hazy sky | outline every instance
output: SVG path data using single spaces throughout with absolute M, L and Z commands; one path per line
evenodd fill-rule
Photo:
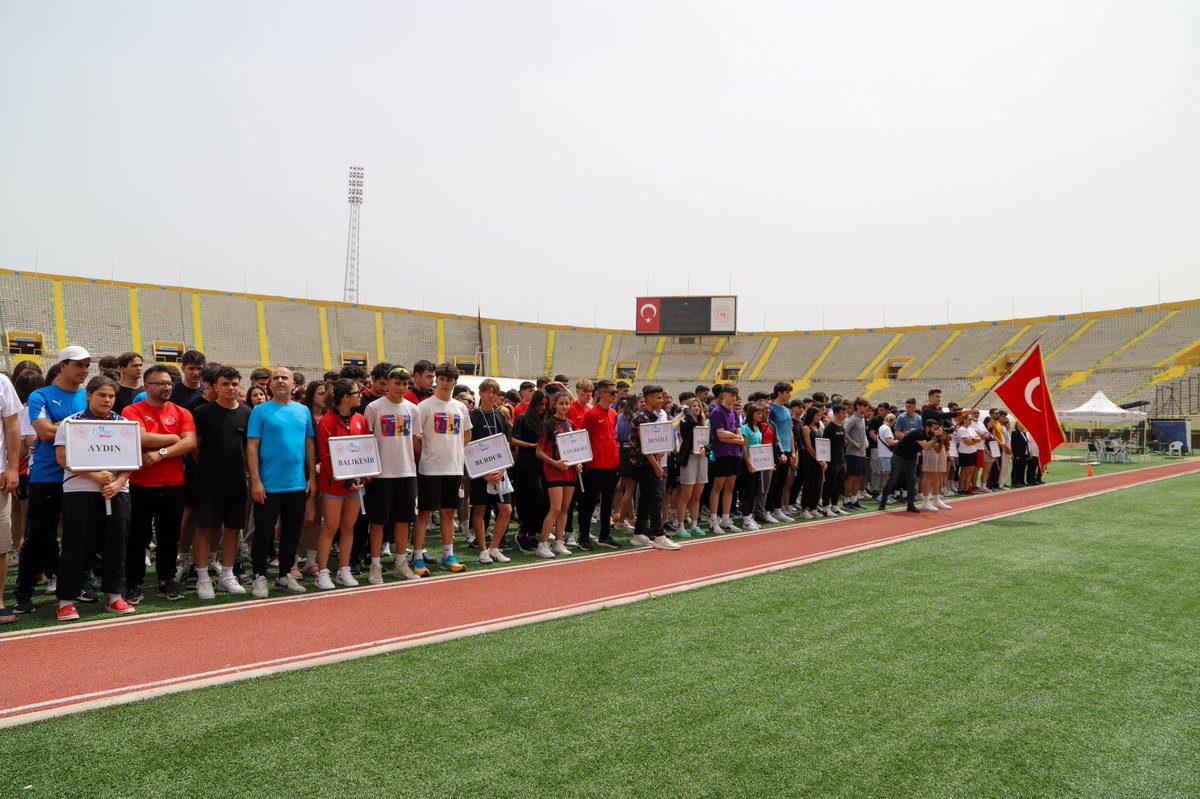
M 637 294 L 737 293 L 742 330 L 869 326 L 1005 318 L 1017 315 L 1068 312 L 1089 309 L 1156 303 L 1160 274 L 1163 301 L 1200 298 L 1200 4 L 1193 2 L 748 2 L 326 2 L 0 2 L 0 268 L 41 271 L 340 300 L 346 246 L 348 165 L 366 167 L 361 250 L 363 302 L 553 322 L 631 328 Z

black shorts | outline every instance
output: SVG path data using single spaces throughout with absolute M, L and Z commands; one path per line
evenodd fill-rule
M 490 493 L 487 489 L 489 484 L 483 477 L 471 480 L 470 503 L 473 506 L 491 506 L 503 504 L 511 504 L 512 500 L 512 492 L 503 495 Z
M 859 456 L 847 455 L 846 460 L 847 476 L 852 477 L 864 476 L 866 473 L 866 458 Z
M 197 497 L 194 509 L 194 522 L 197 529 L 210 530 L 218 530 L 222 527 L 233 530 L 245 529 L 247 515 L 246 497 Z
M 669 491 L 680 486 L 680 471 L 676 457 L 672 452 L 668 458 L 666 473 L 666 490 Z
M 718 456 L 712 464 L 710 476 L 714 478 L 727 477 L 735 477 L 741 474 L 744 460 L 741 456 Z
M 375 478 L 368 484 L 364 498 L 369 523 L 389 527 L 397 523 L 411 523 L 415 521 L 417 498 L 417 477 L 411 476 L 394 478 Z
M 637 476 L 636 470 L 631 461 L 631 456 L 630 451 L 626 448 L 622 447 L 619 453 L 618 478 L 626 478 L 636 480 Z
M 418 475 L 418 506 L 420 511 L 427 512 L 458 508 L 463 495 L 463 477 L 458 475 Z

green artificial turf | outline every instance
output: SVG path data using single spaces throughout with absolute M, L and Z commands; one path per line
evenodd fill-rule
M 251 600 L 249 584 L 244 595 L 234 596 L 220 592 L 210 601 L 200 601 L 192 590 L 185 590 L 184 600 L 172 602 L 157 597 L 153 564 L 147 570 L 143 601 L 137 608 L 137 615 Z M 39 627 L 59 625 L 55 617 L 56 599 L 39 590 L 35 591 L 33 601 L 36 609 L 33 614 L 20 616 L 17 623 L 0 627 L 0 635 Z M 1081 478 L 1086 475 L 1086 464 L 1069 460 L 1054 463 L 1044 477 L 1047 483 Z M 478 550 L 469 549 L 459 533 L 456 537 L 456 554 L 469 570 L 504 568 L 502 564 L 482 565 L 477 562 Z M 1094 474 L 1099 475 L 1160 465 L 1171 460 L 1160 456 L 1153 456 L 1149 463 L 1109 464 L 1094 464 Z M 97 620 L 109 620 L 113 617 L 105 612 L 102 604 L 79 603 L 77 607 L 81 615 L 81 623 Z M 512 565 L 544 562 L 532 553 L 522 553 L 510 544 L 517 527 L 514 522 L 510 527 L 508 556 L 512 559 Z M 16 567 L 10 565 L 5 600 L 10 607 L 16 604 L 12 592 L 16 582 Z M 436 530 L 427 533 L 426 550 L 436 555 L 441 551 Z M 393 582 L 392 574 L 393 556 L 383 559 L 385 582 Z M 433 577 L 452 580 L 454 576 L 437 569 L 436 564 L 429 563 Z M 584 557 L 611 551 L 597 547 L 591 554 L 574 549 L 572 557 Z M 276 599 L 287 595 L 273 588 L 275 570 L 271 569 L 270 581 L 272 585 L 271 598 Z M 309 592 L 318 592 L 312 577 L 302 580 Z M 630 534 L 617 532 L 614 537 L 627 547 Z M 870 512 L 874 505 L 866 501 L 867 511 L 858 511 L 851 514 Z M 367 583 L 365 573 L 357 578 L 364 587 Z M 804 520 L 797 519 L 795 523 L 804 524 Z M 593 524 L 593 535 L 599 532 Z M 350 590 L 339 586 L 336 590 Z M 337 562 L 335 555 L 330 564 Z M 336 571 L 336 564 L 330 567 Z
M 1195 701 L 1200 682 L 1200 543 L 1193 520 L 1200 514 L 1200 476 L 1189 476 L 781 572 L 580 616 L 349 663 L 182 694 L 0 732 L 7 765 L 0 772 L 0 796 L 424 797 L 953 797 L 1200 797 L 1200 705 Z

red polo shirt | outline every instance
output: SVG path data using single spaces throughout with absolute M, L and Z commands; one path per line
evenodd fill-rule
M 589 463 L 590 467 L 600 469 L 616 469 L 619 465 L 619 452 L 615 433 L 617 413 L 611 406 L 606 410 L 598 405 L 588 408 L 584 416 L 581 428 L 588 431 L 593 456 L 593 460 Z
M 123 418 L 137 422 L 146 433 L 183 436 L 187 432 L 196 432 L 193 417 L 189 411 L 169 401 L 160 408 L 155 408 L 143 401 L 124 408 L 121 413 Z M 171 457 L 133 472 L 129 481 L 134 486 L 153 488 L 184 485 L 184 474 L 183 457 Z

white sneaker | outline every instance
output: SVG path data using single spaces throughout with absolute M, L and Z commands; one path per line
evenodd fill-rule
M 306 588 L 301 584 L 297 578 L 288 572 L 282 579 L 282 586 L 279 580 L 276 581 L 276 588 L 283 590 L 293 594 L 301 594 L 306 593 Z
M 812 512 L 806 509 L 801 512 L 800 517 L 806 520 L 812 520 L 818 517 L 812 513 Z
M 335 588 L 335 586 L 331 579 L 329 569 L 322 569 L 317 573 L 316 584 L 317 588 L 321 590 L 331 590 Z
M 721 520 L 714 516 L 708 516 L 708 529 L 711 530 L 714 535 L 719 535 L 725 531 L 721 526 Z
M 51 576 L 47 584 L 45 591 L 45 595 L 50 596 L 55 594 L 57 589 L 57 580 L 56 576 Z
M 634 525 L 627 520 L 623 520 L 615 526 L 615 530 L 626 531 L 632 531 L 636 529 Z
M 935 507 L 939 510 L 950 510 L 951 506 L 946 503 L 939 497 L 934 500 Z
M 385 582 L 382 576 L 382 566 L 372 563 L 369 567 L 368 580 L 368 584 L 373 585 L 381 585 Z
M 920 506 L 922 511 L 929 512 L 938 512 L 938 509 L 930 499 L 926 499 Z
M 342 585 L 348 587 L 356 587 L 360 584 L 354 577 L 349 567 L 343 567 L 338 570 L 337 581 Z
M 232 594 L 238 595 L 245 594 L 245 589 L 239 581 L 236 575 L 230 573 L 228 574 L 222 574 L 218 577 L 217 586 L 218 590 Z
M 544 542 L 539 542 L 536 549 L 535 553 L 537 557 L 552 559 L 556 557 L 555 553 L 551 549 L 549 544 Z
M 752 518 L 745 518 L 742 523 L 743 529 L 747 531 L 757 531 L 761 529 L 759 524 Z
M 762 517 L 763 521 L 768 524 L 776 524 L 781 523 L 781 519 L 776 518 L 776 516 L 770 512 L 763 512 Z
M 198 599 L 205 600 L 210 600 L 215 599 L 215 593 L 213 584 L 210 578 L 206 580 L 197 580 L 195 591 Z
M 792 522 L 796 519 L 793 516 L 781 509 L 776 511 L 772 514 L 779 522 Z
M 677 550 L 681 548 L 681 545 L 664 535 L 659 535 L 652 540 L 651 545 L 653 548 L 663 550 Z
M 725 531 L 730 532 L 741 532 L 744 530 L 737 525 L 729 518 L 725 518 L 720 522 Z
M 651 543 L 649 538 L 643 534 L 636 534 L 630 538 L 630 542 L 632 545 L 643 546 L 647 546 Z
M 498 563 L 507 563 L 511 561 L 511 559 L 505 555 L 497 548 L 489 550 L 489 554 L 492 561 Z
M 481 550 L 477 561 L 481 564 L 491 564 L 494 562 L 488 550 Z
M 257 576 L 253 579 L 251 591 L 253 597 L 259 599 L 267 598 L 269 594 L 267 579 L 265 576 Z
M 849 511 L 847 511 L 841 507 L 836 505 L 832 505 L 831 509 L 833 513 L 840 516 L 844 516 L 849 515 Z
M 397 557 L 393 571 L 393 576 L 398 579 L 405 580 L 416 579 L 416 575 L 412 570 L 407 558 L 402 555 Z M 325 576 L 328 577 L 327 571 Z
M 576 534 L 572 532 L 567 534 L 565 544 L 566 547 L 577 548 L 578 546 L 578 542 Z M 571 554 L 569 553 L 559 553 L 562 554 Z
M 553 553 L 560 556 L 572 554 L 568 548 L 569 544 L 565 544 L 559 541 L 555 541 L 551 548 Z
M 388 557 L 392 555 L 391 545 L 390 542 L 385 542 L 381 551 L 381 557 Z

